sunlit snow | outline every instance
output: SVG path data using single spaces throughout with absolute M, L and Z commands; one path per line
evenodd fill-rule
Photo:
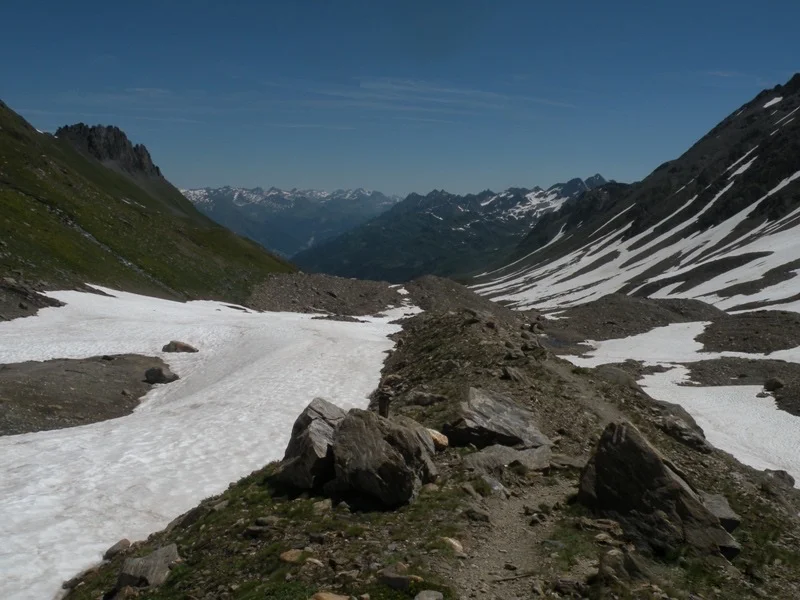
M 776 97 L 769 101 L 763 105 L 763 108 L 768 108 L 777 104 L 782 101 L 783 97 Z
M 388 310 L 386 318 L 367 318 L 367 324 L 312 319 L 310 315 L 286 313 L 250 313 L 215 302 L 179 303 L 112 291 L 115 297 L 75 292 L 52 293 L 68 306 L 42 309 L 38 316 L 0 323 L 0 363 L 131 353 L 162 356 L 181 377 L 180 381 L 155 387 L 131 416 L 80 427 L 0 438 L 0 599 L 46 599 L 56 594 L 62 581 L 100 559 L 103 551 L 121 538 L 142 539 L 206 497 L 223 491 L 229 483 L 282 456 L 295 417 L 314 396 L 323 396 L 346 408 L 367 406 L 367 396 L 377 384 L 385 353 L 394 344 L 386 337 L 400 328 L 388 322 L 409 309 Z M 174 338 L 200 348 L 197 354 L 160 354 L 161 346 Z

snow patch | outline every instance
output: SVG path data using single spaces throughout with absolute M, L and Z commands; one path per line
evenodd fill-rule
M 769 101 L 763 105 L 763 108 L 768 108 L 777 104 L 782 101 L 783 97 L 776 97 Z

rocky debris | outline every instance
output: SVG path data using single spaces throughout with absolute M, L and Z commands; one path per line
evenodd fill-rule
M 142 376 L 146 369 L 155 365 L 168 366 L 161 359 L 131 354 L 107 356 L 98 356 L 80 359 L 57 359 L 7 364 L 0 367 L 0 435 L 10 435 L 78 426 L 124 416 L 131 413 L 151 387 Z
M 425 407 L 434 405 L 438 403 L 445 403 L 448 401 L 447 397 L 422 390 L 412 390 L 405 399 L 408 404 Z
M 729 559 L 734 557 L 741 551 L 738 543 L 721 527 L 718 519 L 703 504 L 695 492 L 664 460 L 635 427 L 628 423 L 611 422 L 604 430 L 594 454 L 581 475 L 578 500 L 588 507 L 618 519 L 628 535 L 635 539 L 638 545 L 652 549 L 657 555 L 676 551 L 684 543 L 702 552 L 719 552 Z
M 378 581 L 394 590 L 408 590 L 412 584 L 422 582 L 422 578 L 416 575 L 409 574 L 408 566 L 403 563 L 399 563 L 385 568 L 379 571 L 378 576 Z
M 704 453 L 709 453 L 713 450 L 706 440 L 703 434 L 699 433 L 682 419 L 673 415 L 667 415 L 656 420 L 656 425 L 668 435 L 683 444 Z
M 551 445 L 551 441 L 534 425 L 534 417 L 532 413 L 518 405 L 515 401 L 501 394 L 487 390 L 470 387 L 465 400 L 458 405 L 456 416 L 442 428 L 452 445 L 461 446 L 472 444 L 480 448 L 495 444 L 510 446 L 520 445 L 527 448 L 534 448 L 546 445 Z
M 731 533 L 741 524 L 741 517 L 731 509 L 727 499 L 722 494 L 709 494 L 704 492 L 700 492 L 699 497 L 703 506 L 717 518 L 724 529 Z
M 327 313 L 339 316 L 348 316 L 352 317 L 373 315 L 393 306 L 401 306 L 407 298 L 385 282 L 351 279 L 322 274 L 300 273 L 272 275 L 254 289 L 247 303 L 248 307 L 264 311 L 285 311 L 311 313 Z
M 323 485 L 334 477 L 333 445 L 334 431 L 347 415 L 342 409 L 322 398 L 315 398 L 301 413 L 294 423 L 289 441 L 276 478 L 283 483 L 301 489 L 310 489 Z
M 776 351 L 795 348 L 800 337 L 800 321 L 794 312 L 771 310 L 760 310 L 728 315 L 722 319 L 714 319 L 695 340 L 703 344 L 703 352 L 712 352 L 733 351 L 754 354 L 769 354 Z
M 770 392 L 774 392 L 784 387 L 785 387 L 785 383 L 781 379 L 777 378 L 769 378 L 764 384 L 765 391 Z
M 177 341 L 173 340 L 167 344 L 162 347 L 162 352 L 171 353 L 194 353 L 198 352 L 198 349 L 185 342 Z
M 125 560 L 117 580 L 117 589 L 121 589 L 127 586 L 138 587 L 158 586 L 166 581 L 172 564 L 180 560 L 176 544 L 173 543 L 158 549 L 144 557 L 138 558 L 129 558 Z
M 625 584 L 632 581 L 639 580 L 654 581 L 654 576 L 642 557 L 634 551 L 624 548 L 612 548 L 601 556 L 597 575 L 594 579 L 607 583 Z
M 104 553 L 103 558 L 105 560 L 110 560 L 117 555 L 122 552 L 126 550 L 131 546 L 131 542 L 127 539 L 122 539 L 113 545 Z
M 422 484 L 433 482 L 438 474 L 432 459 L 433 443 L 423 426 L 413 428 L 363 410 L 352 409 L 334 432 L 333 447 L 335 478 L 328 489 L 337 493 L 348 492 L 369 497 L 387 507 L 395 507 L 405 504 L 414 498 Z
M 31 284 L 19 281 L 12 277 L 1 277 L 0 282 L 0 321 L 11 320 L 17 318 L 30 316 L 36 314 L 40 308 L 64 306 L 64 303 L 43 294 L 47 284 Z
M 465 468 L 483 473 L 499 475 L 508 467 L 516 467 L 528 471 L 541 471 L 549 468 L 552 454 L 549 446 L 520 450 L 500 445 L 492 445 L 465 457 L 463 461 Z
M 152 384 L 167 384 L 178 380 L 179 376 L 171 371 L 168 367 L 151 367 L 145 373 L 145 382 Z

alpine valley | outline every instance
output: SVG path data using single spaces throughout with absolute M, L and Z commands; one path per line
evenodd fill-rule
M 607 181 L 599 175 L 552 186 L 459 196 L 438 190 L 400 200 L 375 192 L 219 188 L 177 191 L 144 147 L 113 126 L 70 125 L 44 134 L 0 104 L 0 595 L 3 599 L 296 600 L 517 600 L 521 598 L 613 600 L 791 599 L 800 597 L 800 130 L 800 74 L 746 102 L 682 154 L 633 184 Z M 383 93 L 422 92 L 416 82 L 373 82 Z M 473 107 L 500 98 L 469 92 Z

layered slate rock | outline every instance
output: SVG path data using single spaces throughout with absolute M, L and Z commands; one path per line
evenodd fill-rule
M 488 474 L 501 474 L 508 466 L 515 466 L 526 471 L 539 471 L 549 468 L 552 455 L 550 446 L 542 446 L 535 448 L 520 450 L 500 445 L 493 445 L 473 454 L 468 455 L 464 460 L 464 466 L 469 469 Z
M 687 482 L 676 473 L 633 425 L 623 422 L 609 424 L 603 432 L 594 454 L 581 475 L 578 500 L 590 508 L 617 519 L 636 544 L 661 555 L 672 554 L 685 544 L 705 553 L 720 552 L 729 559 L 738 555 L 740 547 L 727 531 L 721 527 L 719 519 L 706 508 Z
M 458 405 L 456 416 L 442 428 L 453 446 L 464 446 L 472 444 L 480 448 L 496 444 L 507 446 L 520 446 L 526 448 L 534 448 L 551 444 L 550 440 L 536 426 L 533 414 L 519 405 L 513 400 L 501 394 L 483 389 L 469 388 L 466 399 Z
M 281 483 L 302 489 L 310 489 L 323 485 L 334 477 L 333 442 L 335 429 L 344 420 L 346 413 L 337 406 L 322 398 L 315 398 L 311 402 L 296 419 L 292 429 L 290 440 L 276 477 Z
M 419 429 L 381 417 L 371 412 L 352 408 L 334 433 L 333 450 L 335 469 L 335 478 L 327 488 L 331 492 L 342 494 L 349 492 L 359 496 L 365 496 L 387 507 L 395 507 L 405 504 L 414 498 L 422 484 L 436 480 L 437 472 L 432 460 L 433 442 L 423 427 Z M 427 434 L 427 441 L 421 433 Z
M 158 549 L 146 556 L 139 558 L 130 558 L 125 560 L 118 578 L 117 585 L 118 590 L 127 586 L 136 587 L 158 586 L 165 582 L 169 574 L 171 565 L 180 559 L 176 544 L 173 543 Z

